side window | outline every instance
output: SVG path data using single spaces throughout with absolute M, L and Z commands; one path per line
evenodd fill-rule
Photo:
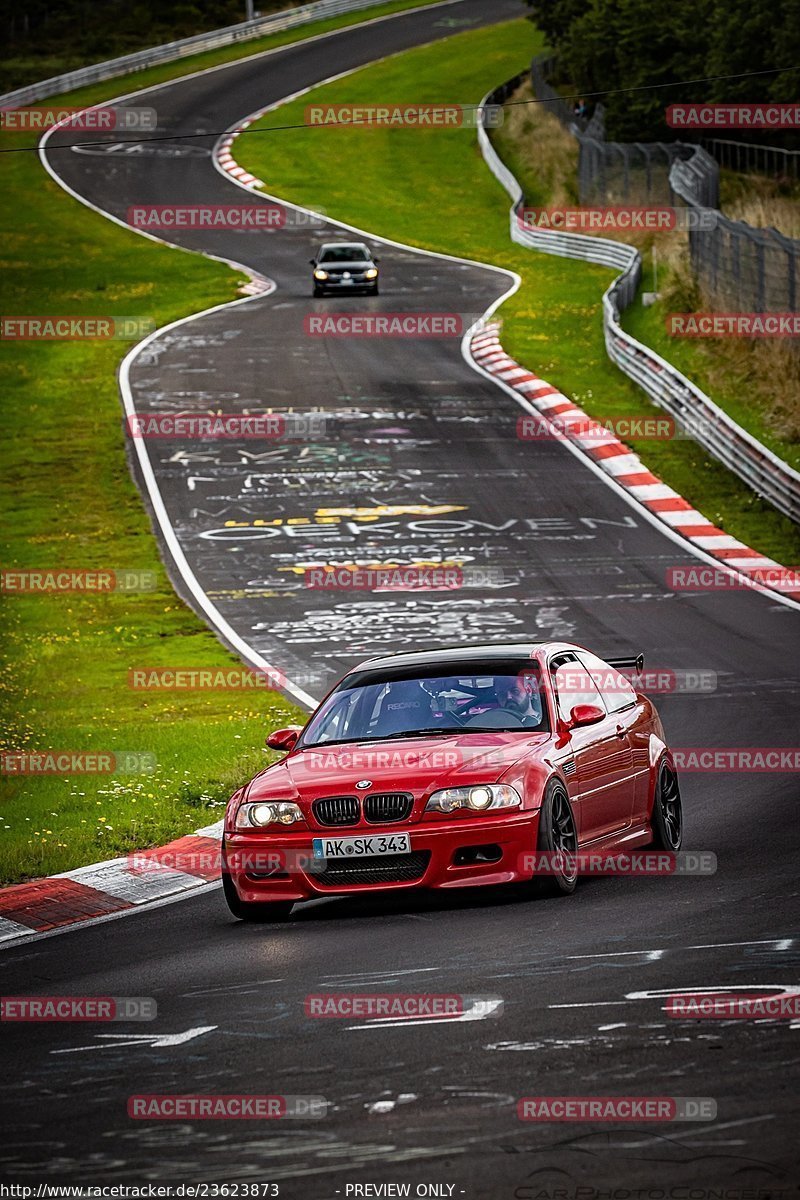
M 574 655 L 563 655 L 551 662 L 551 670 L 559 714 L 564 721 L 569 720 L 572 710 L 576 705 L 585 704 L 593 705 L 605 711 L 602 698 L 589 672 Z
M 334 701 L 322 720 L 316 734 L 316 742 L 326 742 L 346 736 L 347 728 L 351 714 L 358 699 L 358 691 L 351 691 L 343 694 L 339 699 Z
M 590 652 L 581 652 L 579 656 L 602 695 L 607 709 L 611 714 L 630 707 L 636 703 L 636 691 L 628 678 Z

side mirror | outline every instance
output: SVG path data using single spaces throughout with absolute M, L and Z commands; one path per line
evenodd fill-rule
M 373 257 L 372 261 L 375 265 L 379 264 L 381 260 L 377 257 Z
M 291 726 L 273 732 L 268 735 L 266 739 L 266 746 L 271 749 L 289 752 L 295 746 L 302 730 L 300 726 Z
M 309 260 L 310 265 L 315 266 L 317 265 L 317 261 L 314 257 Z
M 569 724 L 570 728 L 574 728 L 588 726 L 595 724 L 604 719 L 606 715 L 605 711 L 595 705 L 587 704 L 580 704 L 573 707 L 571 711 Z

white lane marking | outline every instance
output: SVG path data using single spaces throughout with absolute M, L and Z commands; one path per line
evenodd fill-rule
M 723 943 L 714 943 L 683 946 L 670 946 L 660 949 L 649 949 L 609 952 L 599 952 L 586 954 L 562 956 L 567 960 L 574 960 L 604 958 L 613 958 L 638 955 L 650 957 L 655 956 L 661 957 L 665 954 L 674 952 L 683 953 L 687 951 L 767 945 L 771 945 L 775 950 L 788 950 L 792 945 L 794 939 L 765 939 Z
M 145 482 L 164 539 L 181 576 L 208 621 L 247 663 L 274 676 L 277 669 L 252 648 L 222 615 L 218 608 L 211 602 L 189 564 L 175 534 L 149 457 L 147 438 L 133 438 L 134 445 Z M 221 304 L 166 325 L 132 348 L 121 364 L 119 370 L 119 384 L 126 415 L 130 417 L 136 413 L 130 381 L 130 370 L 137 356 L 151 342 L 171 330 L 229 307 L 250 302 L 259 297 L 246 297 L 231 303 Z M 280 672 L 281 681 L 280 690 L 287 692 L 307 708 L 314 709 L 319 701 Z
M 727 943 L 718 943 L 694 945 L 683 948 L 688 950 L 709 949 L 741 947 L 763 945 L 772 945 L 774 949 L 781 951 L 789 949 L 793 945 L 794 939 L 790 938 L 782 939 L 764 939 L 758 940 Z
M 676 946 L 654 949 L 621 950 L 614 952 L 598 952 L 562 956 L 558 961 L 578 961 L 609 958 L 634 957 L 643 957 L 653 961 L 659 961 L 666 955 L 673 953 L 683 954 L 689 951 L 757 946 L 771 946 L 778 951 L 785 951 L 791 948 L 794 942 L 792 938 L 766 939 L 724 943 L 714 943 L 683 946 Z M 351 972 L 340 974 L 331 974 L 324 977 L 326 981 L 344 983 L 358 981 L 367 981 L 374 984 L 387 983 L 400 976 L 427 973 L 442 972 L 445 967 L 426 967 L 422 968 L 401 969 L 382 972 Z M 540 965 L 540 960 L 533 960 L 532 965 Z M 504 975 L 493 978 L 508 977 Z
M 549 1004 L 548 1009 L 564 1009 L 624 1005 L 639 1000 L 665 999 L 677 995 L 684 997 L 724 994 L 740 994 L 754 992 L 761 994 L 774 991 L 778 995 L 793 995 L 800 994 L 800 985 L 787 985 L 771 983 L 740 983 L 733 985 L 729 984 L 694 986 L 676 985 L 672 987 L 626 993 L 624 999 L 574 1003 Z M 768 1017 L 758 1019 L 762 1021 L 775 1021 L 781 1018 Z
M 378 972 L 356 972 L 341 974 L 333 974 L 322 977 L 326 980 L 344 982 L 360 980 L 369 981 L 373 983 L 384 983 L 402 975 L 411 975 L 421 973 L 439 972 L 444 968 L 438 967 L 426 967 L 424 968 L 402 969 Z
M 147 439 L 133 438 L 134 447 L 150 500 L 162 533 L 178 572 L 209 623 L 222 637 L 250 666 L 273 675 L 277 673 L 285 680 L 280 690 L 287 692 L 307 708 L 314 709 L 319 701 L 289 680 L 251 648 L 231 626 L 209 599 L 190 567 L 171 525 L 148 454 Z M 169 331 L 227 308 L 251 303 L 275 290 L 274 281 L 268 280 L 269 290 L 216 305 L 170 323 L 153 332 L 131 349 L 119 366 L 119 385 L 126 417 L 135 415 L 129 370 L 134 360 L 145 347 Z M 46 151 L 48 138 L 59 126 L 55 125 L 44 134 L 39 144 L 39 156 L 44 167 L 58 185 L 85 206 L 125 229 L 162 245 L 187 253 L 196 253 L 244 273 L 252 280 L 258 273 L 251 267 L 205 251 L 195 251 L 164 241 L 147 231 L 135 228 L 88 200 L 66 183 L 49 163 Z
M 115 1033 L 95 1035 L 98 1040 L 103 1039 L 103 1044 L 93 1044 L 65 1049 L 53 1050 L 50 1054 L 69 1054 L 79 1052 L 91 1052 L 115 1048 L 145 1045 L 155 1048 L 170 1047 L 184 1044 L 218 1028 L 216 1025 L 193 1028 L 176 1034 L 156 1034 L 150 1035 Z
M 549 1009 L 567 1009 L 593 1007 L 600 1007 L 625 1005 L 630 1002 L 626 1000 L 613 1000 L 609 1001 L 602 1001 L 556 1004 L 547 1005 Z
M 476 1001 L 462 1013 L 455 1015 L 446 1015 L 423 1018 L 379 1019 L 370 1021 L 364 1024 L 348 1026 L 344 1027 L 349 1031 L 371 1029 L 394 1028 L 470 1022 L 486 1019 L 498 1015 L 502 1011 L 503 1003 L 501 999 L 476 1000 Z
M 774 990 L 777 994 L 786 995 L 795 995 L 800 994 L 800 985 L 786 985 L 770 983 L 760 983 L 744 984 L 735 984 L 705 985 L 695 987 L 663 988 L 626 993 L 626 999 L 633 1000 L 666 998 L 678 994 L 682 996 L 697 996 L 714 995 L 722 993 L 741 994 L 747 992 L 756 992 L 760 994 Z
M 419 1097 L 413 1093 L 400 1093 L 394 1100 L 388 1099 L 381 1100 L 365 1105 L 367 1112 L 371 1114 L 385 1114 L 393 1111 L 396 1106 L 406 1104 L 415 1101 Z
M 705 1128 L 698 1128 L 685 1131 L 681 1130 L 679 1138 L 681 1142 L 687 1138 L 704 1135 L 708 1136 L 709 1132 L 715 1132 L 775 1119 L 775 1114 L 764 1114 L 719 1124 L 715 1122 L 712 1130 Z M 659 1142 L 660 1138 L 645 1138 L 635 1142 L 625 1143 L 614 1141 L 613 1148 L 630 1148 L 647 1145 L 652 1142 Z M 716 1143 L 710 1140 L 707 1144 L 711 1146 L 729 1143 Z

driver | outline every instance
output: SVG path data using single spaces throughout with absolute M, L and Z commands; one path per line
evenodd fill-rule
M 510 677 L 499 681 L 496 692 L 501 710 L 515 714 L 524 726 L 529 727 L 538 726 L 542 719 L 542 701 L 537 682 L 529 673 L 524 676 Z

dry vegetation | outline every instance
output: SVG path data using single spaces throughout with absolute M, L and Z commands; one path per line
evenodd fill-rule
M 754 174 L 741 175 L 728 171 L 722 171 L 720 180 L 721 208 L 727 217 L 761 228 L 773 228 L 787 237 L 800 239 L 800 182 L 786 179 L 776 179 Z
M 725 395 L 747 396 L 770 432 L 790 442 L 800 441 L 800 352 L 779 339 L 697 341 L 691 348 L 694 379 L 725 407 Z M 545 106 L 520 102 L 534 99 L 529 79 L 512 94 L 505 110 L 505 123 L 492 137 L 498 151 L 521 181 L 528 205 L 556 207 L 577 204 L 578 143 Z M 615 231 L 604 235 L 636 245 L 644 257 L 646 290 L 653 287 L 652 269 L 655 247 L 661 302 L 648 311 L 644 330 L 637 327 L 635 335 L 647 340 L 647 324 L 662 326 L 665 313 L 714 310 L 714 301 L 695 283 L 689 261 L 688 236 L 682 231 L 652 233 Z M 727 216 L 760 227 L 772 226 L 789 237 L 800 237 L 800 184 L 726 172 L 721 173 L 722 207 Z
M 493 134 L 493 140 L 501 156 L 507 162 L 506 150 L 515 163 L 515 172 L 523 185 L 527 204 L 557 207 L 578 204 L 577 178 L 578 156 L 578 143 L 543 104 L 532 103 L 534 96 L 529 79 L 512 94 L 504 108 L 504 125 Z

